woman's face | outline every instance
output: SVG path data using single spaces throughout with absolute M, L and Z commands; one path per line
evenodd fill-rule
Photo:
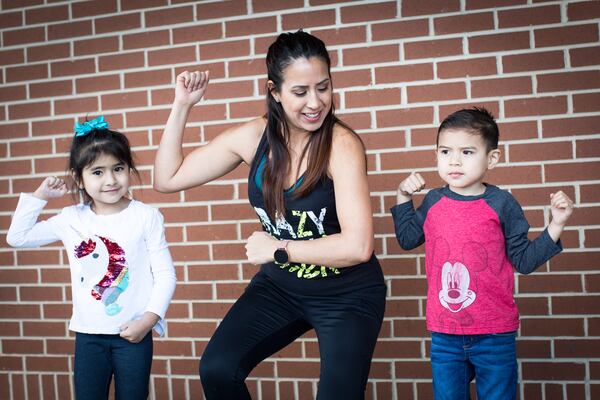
M 272 93 L 276 100 L 281 103 L 291 133 L 299 133 L 312 132 L 320 128 L 332 105 L 332 91 L 331 80 L 326 62 L 316 56 L 308 59 L 302 58 L 294 60 L 283 72 L 283 80 L 279 93 L 275 89 Z

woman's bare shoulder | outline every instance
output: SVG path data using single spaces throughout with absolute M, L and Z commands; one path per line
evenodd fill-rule
M 263 117 L 258 117 L 230 128 L 222 134 L 224 140 L 228 141 L 231 148 L 235 149 L 235 152 L 239 154 L 246 163 L 250 163 L 258 146 L 266 125 L 266 119 Z

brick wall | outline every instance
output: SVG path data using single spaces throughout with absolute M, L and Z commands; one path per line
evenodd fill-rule
M 154 154 L 168 114 L 175 75 L 185 69 L 210 69 L 212 80 L 205 100 L 193 110 L 185 135 L 186 150 L 210 140 L 225 128 L 264 112 L 265 52 L 278 33 L 303 27 L 325 40 L 332 55 L 334 83 L 339 114 L 360 134 L 367 146 L 377 254 L 383 265 L 389 290 L 386 316 L 375 353 L 367 399 L 431 399 L 429 339 L 424 326 L 425 290 L 423 248 L 404 253 L 395 242 L 389 208 L 394 204 L 396 184 L 411 170 L 420 170 L 431 188 L 441 183 L 434 169 L 433 145 L 436 127 L 446 114 L 464 106 L 483 105 L 497 115 L 501 130 L 502 161 L 489 180 L 511 191 L 524 207 L 535 236 L 549 222 L 548 194 L 561 187 L 576 201 L 577 208 L 563 237 L 565 251 L 532 275 L 516 277 L 516 296 L 523 318 L 518 344 L 521 399 L 600 399 L 600 88 L 599 1 L 459 0 L 336 1 L 332 0 L 235 0 L 224 2 L 189 2 L 178 0 L 110 0 L 83 2 L 45 0 L 1 0 L 0 99 L 0 383 L 0 399 L 69 399 L 72 395 L 73 335 L 67 331 L 71 296 L 66 254 L 58 244 L 39 249 L 18 251 L 8 248 L 4 238 L 20 191 L 32 191 L 47 174 L 64 174 L 72 127 L 78 117 L 104 114 L 113 127 L 124 131 L 133 142 L 143 181 L 134 191 L 136 198 L 156 206 L 163 212 L 179 282 L 169 313 L 169 337 L 156 340 L 151 389 L 156 399 L 202 398 L 197 372 L 198 360 L 215 327 L 257 269 L 244 262 L 244 239 L 260 226 L 247 200 L 246 166 L 207 186 L 174 194 L 158 194 L 151 189 L 151 170 Z M 313 399 L 319 370 L 317 342 L 310 333 L 258 366 L 247 382 L 256 399 Z M 71 201 L 67 198 L 50 202 L 43 216 L 48 218 Z

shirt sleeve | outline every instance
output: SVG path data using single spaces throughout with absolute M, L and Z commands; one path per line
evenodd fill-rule
M 412 200 L 398 205 L 391 208 L 392 218 L 393 216 L 396 237 L 398 242 L 402 249 L 407 250 L 413 249 L 424 243 L 425 239 L 423 228 L 423 224 L 424 218 L 421 217 L 421 210 L 419 209 L 415 211 Z
M 32 195 L 25 193 L 21 193 L 17 207 L 12 219 L 6 238 L 8 244 L 13 247 L 26 248 L 38 247 L 60 240 L 58 225 L 59 216 L 54 216 L 44 221 L 36 222 L 47 201 L 39 199 Z
M 527 221 L 520 205 L 514 197 L 507 193 L 508 197 L 501 216 L 505 238 L 506 251 L 511 263 L 517 271 L 524 274 L 528 274 L 532 272 L 555 255 L 562 251 L 562 242 L 554 242 L 546 229 L 534 240 L 528 240 L 528 233 L 530 226 Z
M 165 237 L 163 221 L 164 221 L 162 214 L 157 209 L 152 209 L 152 215 L 146 229 L 146 235 L 145 239 L 150 261 L 153 278 L 153 283 L 152 292 L 146 310 L 158 315 L 161 319 L 158 324 L 157 331 L 161 336 L 164 324 L 163 320 L 174 292 L 176 284 L 176 277 L 173 263 L 169 249 Z

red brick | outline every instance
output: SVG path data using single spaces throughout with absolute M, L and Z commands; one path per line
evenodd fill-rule
M 344 44 L 351 44 L 362 43 L 366 41 L 366 28 L 363 26 L 354 26 L 350 27 L 338 27 L 331 29 L 311 30 L 311 33 L 323 41 L 328 46 L 334 46 Z M 264 59 L 261 59 L 264 64 Z
M 499 28 L 507 28 L 516 27 L 557 23 L 561 23 L 561 17 L 560 4 L 536 7 L 531 7 L 516 9 L 502 10 L 498 11 Z
M 501 186 L 502 185 L 513 183 L 515 182 L 515 177 L 518 176 L 519 178 L 518 182 L 521 184 L 537 184 L 541 183 L 541 169 L 539 165 L 534 165 L 532 166 L 498 166 L 489 172 L 489 181 Z
M 403 0 L 401 7 L 401 17 L 407 17 L 421 15 L 428 15 L 440 13 L 456 12 L 460 11 L 460 0 L 433 0 L 424 2 L 420 0 Z
M 10 143 L 11 156 L 18 157 L 34 155 L 50 153 L 52 152 L 52 140 L 29 140 L 25 142 L 14 142 Z M 38 184 L 39 186 L 39 179 Z
M 95 62 L 93 58 L 89 58 L 87 59 L 79 59 L 76 61 L 64 61 L 54 62 L 50 64 L 52 77 L 69 76 L 74 75 L 94 73 L 96 72 Z
M 388 83 L 407 82 L 423 80 L 429 80 L 433 79 L 433 64 L 429 63 L 424 63 L 420 64 L 407 64 L 399 66 L 380 67 L 375 69 L 375 77 L 376 83 Z
M 418 107 L 416 108 L 410 108 L 391 110 L 376 111 L 377 125 L 379 127 L 390 127 L 416 125 L 429 124 L 433 122 L 433 107 Z
M 572 362 L 557 362 L 553 360 L 546 362 L 539 362 L 541 361 L 532 362 L 522 361 L 522 374 L 524 380 L 548 380 L 552 381 L 571 380 L 585 380 L 585 364 Z
M 564 56 L 562 51 L 552 51 L 548 52 L 538 52 L 513 55 L 507 55 L 502 57 L 503 71 L 506 73 L 528 71 L 537 71 L 547 69 L 559 69 L 564 68 Z
M 121 6 L 123 10 L 130 10 L 144 8 L 160 7 L 168 5 L 168 0 L 121 0 Z
M 600 111 L 600 92 L 594 93 L 572 94 L 573 100 L 573 112 L 589 112 Z
M 600 190 L 598 190 L 597 185 L 580 185 L 580 198 L 582 203 L 595 202 L 600 202 Z
M 6 82 L 28 81 L 40 79 L 44 79 L 48 78 L 48 69 L 46 64 L 34 64 L 36 65 L 31 65 L 12 67 L 6 67 Z
M 505 101 L 505 117 L 511 117 L 538 115 L 561 114 L 567 113 L 567 100 L 565 96 L 557 96 L 553 97 L 544 97 L 528 98 L 508 100 Z
M 590 158 L 597 157 L 600 152 L 600 138 L 595 140 L 578 140 L 575 142 L 576 148 L 576 158 L 585 158 L 589 157 Z
M 0 51 L 0 65 L 20 64 L 24 63 L 25 58 L 23 49 L 12 49 L 10 50 Z
M 166 49 L 162 50 L 150 51 L 148 53 L 148 65 L 151 66 L 180 63 L 187 62 L 192 62 L 196 60 L 196 50 L 195 46 L 188 46 L 186 47 L 182 47 Z
M 243 15 L 247 14 L 246 0 L 228 0 L 223 2 L 204 4 L 200 4 L 196 6 L 196 14 L 198 20 L 202 20 Z
M 542 133 L 543 137 L 554 137 L 578 135 L 592 135 L 598 133 L 598 125 L 600 122 L 600 116 L 591 116 L 589 117 L 581 117 L 552 119 L 544 119 L 542 122 Z
M 86 36 L 92 34 L 92 24 L 90 20 L 82 21 L 70 22 L 59 24 L 49 25 L 47 26 L 48 34 L 48 40 L 53 40 L 77 37 L 80 36 Z
M 566 253 L 564 252 L 552 258 L 550 265 L 552 271 L 597 271 L 597 261 L 600 253 L 595 251 L 581 253 L 573 252 Z
M 554 317 L 550 319 L 542 318 L 521 318 L 521 336 L 540 336 L 549 337 L 572 336 L 584 336 L 584 331 L 583 320 L 578 318 L 559 318 Z
M 225 29 L 226 37 L 246 36 L 272 32 L 276 31 L 277 21 L 275 16 L 268 16 L 264 17 L 249 19 L 237 19 L 225 22 Z
M 54 157 L 52 158 L 46 158 L 34 159 L 34 171 L 38 173 L 57 174 L 61 174 L 65 172 L 65 168 L 68 164 L 68 157 Z
M 535 47 L 562 46 L 572 44 L 579 44 L 589 42 L 597 42 L 599 38 L 598 35 L 598 28 L 597 24 L 589 24 L 587 25 L 565 26 L 554 28 L 538 29 L 534 31 Z
M 100 56 L 98 60 L 98 67 L 99 71 L 108 71 L 126 69 L 143 67 L 145 62 L 144 57 L 144 52 L 140 51 L 139 52 L 121 53 L 123 54 Z
M 343 71 L 333 72 L 332 77 L 333 85 L 335 89 L 344 88 L 349 88 L 355 86 L 366 86 L 372 84 L 371 79 L 371 74 L 370 70 L 366 69 L 361 69 L 359 70 Z
M 541 74 L 537 75 L 537 79 L 538 83 L 537 88 L 539 92 L 567 91 L 591 89 L 592 88 L 600 88 L 600 71 L 596 70 L 589 71 L 583 71 L 559 73 L 547 74 Z
M 33 356 L 27 356 L 25 359 L 26 364 L 26 368 L 28 372 L 34 371 L 47 372 L 52 372 L 56 371 L 60 372 L 64 372 L 68 371 L 68 357 L 61 357 L 41 356 L 37 357 Z
M 0 16 L 0 26 L 4 29 L 22 26 L 23 24 L 23 11 L 8 12 L 4 11 Z
M 274 2 L 270 0 L 252 0 L 252 9 L 254 13 L 262 13 L 271 11 L 282 10 L 286 10 L 303 7 L 304 4 L 302 0 L 281 0 L 277 2 Z
M 460 15 L 456 15 L 445 17 L 439 17 L 434 19 L 434 30 L 436 35 L 469 32 L 487 30 L 494 30 L 494 17 L 492 12 L 485 12 L 483 13 L 476 13 Z
M 353 129 L 357 130 L 360 129 L 368 129 L 372 127 L 371 116 L 369 112 L 346 113 L 336 112 L 336 115 L 345 123 Z
M 375 23 L 371 25 L 372 35 L 373 41 L 411 38 L 429 35 L 429 21 L 426 19 L 416 19 L 418 20 L 398 21 L 393 21 L 381 23 Z
M 303 11 L 298 13 L 282 14 L 282 26 L 285 31 L 291 31 L 303 28 L 314 27 L 328 25 L 335 25 L 336 17 L 335 10 L 321 10 L 317 11 Z
M 441 62 L 437 62 L 437 73 L 438 77 L 443 79 L 461 77 L 469 77 L 491 75 L 496 75 L 497 73 L 496 59 L 492 57 L 486 57 L 484 58 L 468 59 L 464 60 Z
M 175 44 L 204 41 L 218 39 L 222 37 L 222 29 L 221 24 L 210 24 L 206 25 L 202 25 L 173 29 L 173 43 Z
M 170 83 L 171 79 L 171 71 L 167 69 L 163 70 L 157 70 L 141 72 L 127 73 L 125 75 L 125 88 L 129 88 L 142 87 Z
M 409 60 L 411 59 L 426 58 L 452 56 L 450 55 L 460 55 L 463 53 L 462 44 L 462 40 L 457 38 L 453 38 L 449 39 L 443 39 L 414 42 L 408 42 L 404 44 L 405 58 Z
M 46 102 L 29 103 L 25 104 L 15 105 L 8 106 L 8 113 L 11 120 L 18 119 L 27 119 L 37 117 L 42 117 L 50 115 L 50 102 L 46 101 Z
M 71 3 L 72 14 L 74 18 L 79 18 L 89 16 L 94 16 L 104 14 L 108 14 L 117 12 L 117 0 L 97 0 L 93 1 L 89 1 L 81 3 Z
M 264 114 L 266 111 L 265 100 L 259 100 L 257 101 L 250 101 L 230 103 L 230 117 L 235 119 L 238 118 L 249 118 Z
M 160 31 L 150 31 L 146 32 L 123 35 L 122 39 L 123 41 L 123 49 L 126 50 L 142 48 L 144 49 L 152 47 L 156 47 L 170 44 L 169 30 L 162 30 Z
M 194 10 L 192 6 L 171 7 L 154 11 L 148 11 L 144 13 L 145 26 L 150 27 L 165 25 L 170 25 L 188 22 L 192 22 L 194 15 Z
M 354 108 L 369 107 L 387 105 L 398 105 L 401 101 L 401 92 L 399 88 L 391 88 L 389 89 L 379 89 L 356 91 L 349 91 L 345 93 L 345 108 Z
M 27 58 L 28 62 L 49 60 L 63 58 L 68 58 L 71 56 L 71 52 L 69 43 L 60 43 L 56 44 L 46 44 L 42 46 L 27 47 Z
M 50 97 L 66 95 L 70 95 L 73 91 L 72 84 L 71 80 L 58 80 L 41 83 L 30 83 L 30 98 Z
M 398 12 L 395 2 L 385 2 L 387 3 L 368 4 L 353 6 L 349 6 L 341 7 L 340 11 L 342 24 L 343 23 L 370 22 L 382 19 L 393 19 L 397 17 Z
M 41 340 L 22 339 L 14 340 L 10 340 L 4 339 L 2 341 L 3 349 L 3 353 L 10 354 L 42 354 L 44 351 L 44 342 Z
M 585 279 L 585 286 L 586 292 L 591 293 L 596 293 L 600 292 L 600 275 L 596 274 L 592 274 L 594 275 L 584 275 Z M 595 231 L 598 232 L 598 230 Z
M 113 16 L 95 19 L 94 21 L 95 33 L 119 32 L 134 29 L 141 28 L 141 14 L 136 12 L 134 13 L 122 14 L 117 16 Z
M 5 319 L 38 319 L 41 317 L 39 305 L 25 304 L 11 304 L 10 307 L 6 307 L 6 302 L 3 307 L 0 307 L 0 318 Z M 29 323 L 24 323 L 24 330 L 23 332 L 25 336 L 31 336 L 30 333 L 25 331 L 25 326 Z
M 188 277 L 189 281 L 208 281 L 231 280 L 238 280 L 238 269 L 237 265 L 227 265 L 219 264 L 217 265 L 206 265 L 188 266 Z
M 593 20 L 597 19 L 600 14 L 600 4 L 596 1 L 585 1 L 587 2 L 572 3 L 567 5 L 567 16 L 569 21 L 586 20 Z
M 69 9 L 68 5 L 61 5 L 57 6 L 45 7 L 25 10 L 25 16 L 26 24 L 30 25 L 57 21 L 69 19 Z
M 14 86 L 4 86 L 0 87 L 0 102 L 6 102 L 18 100 L 22 100 L 26 98 L 26 85 L 16 85 Z
M 55 114 L 68 114 L 79 113 L 83 114 L 96 111 L 98 110 L 98 97 L 90 97 L 84 98 L 78 97 L 78 98 L 66 100 L 54 100 L 54 110 Z
M 440 83 L 432 85 L 412 86 L 407 86 L 407 95 L 409 103 L 440 101 L 455 99 L 462 99 L 466 97 L 466 88 L 464 82 L 455 82 L 453 83 Z
M 110 90 L 120 89 L 120 79 L 119 75 L 99 75 L 88 78 L 81 78 L 76 80 L 76 93 L 87 93 Z
M 524 49 L 530 49 L 530 35 L 528 31 L 517 32 L 503 33 L 474 36 L 468 38 L 468 47 L 470 53 L 477 53 L 502 51 Z
M 219 43 L 200 45 L 200 60 L 206 60 L 236 57 L 246 57 L 250 55 L 250 45 L 249 40 L 245 39 L 243 40 L 230 41 Z
M 91 55 L 95 55 L 103 53 L 107 53 L 116 52 L 119 50 L 119 36 L 112 36 L 110 37 L 104 37 L 96 39 L 89 39 L 74 41 L 74 56 Z
M 356 48 L 347 49 L 343 49 L 343 57 L 345 65 L 366 65 L 386 62 L 399 61 L 399 49 L 398 45 L 385 45 L 383 46 L 376 46 Z
M 67 118 L 65 119 L 56 119 L 45 121 L 36 121 L 32 122 L 32 134 L 35 136 L 49 135 L 58 134 L 71 133 L 73 130 L 74 122 L 74 118 Z
M 589 248 L 600 247 L 600 230 L 596 229 L 589 229 L 585 230 L 585 237 L 584 244 L 583 242 L 584 247 Z M 600 291 L 600 290 L 596 290 L 596 291 Z
M 570 49 L 569 52 L 572 67 L 586 66 L 591 65 L 596 65 L 600 64 L 600 46 L 593 47 L 586 47 L 582 48 Z
M 101 98 L 102 109 L 120 109 L 124 108 L 147 107 L 147 95 L 145 91 L 140 92 L 122 92 L 114 94 L 107 95 L 103 95 Z
M 28 27 L 24 29 L 18 29 L 6 31 L 2 31 L 3 46 L 19 45 L 37 42 L 43 42 L 46 38 L 45 27 Z
M 522 275 L 519 276 L 519 293 L 558 293 L 571 292 L 581 293 L 582 291 L 581 279 L 579 275 L 557 275 L 533 274 L 528 276 Z
M 535 161 L 550 160 L 569 159 L 573 159 L 573 150 L 571 142 L 547 142 L 545 143 L 511 144 L 509 148 L 510 158 L 510 162 Z

